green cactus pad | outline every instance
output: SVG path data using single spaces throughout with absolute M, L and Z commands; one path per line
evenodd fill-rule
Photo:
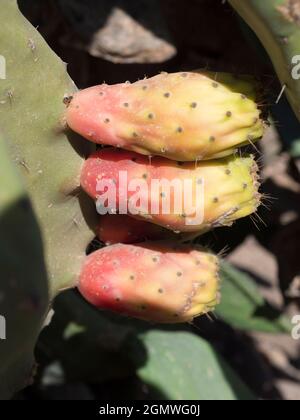
M 33 364 L 33 348 L 39 332 L 48 304 L 48 288 L 46 270 L 44 265 L 43 248 L 39 228 L 34 216 L 29 199 L 17 173 L 10 160 L 2 137 L 0 137 L 0 263 L 1 270 L 0 281 L 0 376 L 0 399 L 9 398 L 16 389 L 26 384 L 24 378 L 29 379 Z
M 0 126 L 8 142 L 11 159 L 17 164 L 22 173 L 40 225 L 42 234 L 49 280 L 50 295 L 54 297 L 59 291 L 75 285 L 86 247 L 93 235 L 88 225 L 92 223 L 94 211 L 92 204 L 86 203 L 79 190 L 79 176 L 84 154 L 90 152 L 89 147 L 78 138 L 70 137 L 64 132 L 63 124 L 60 120 L 65 106 L 63 102 L 65 95 L 72 95 L 76 88 L 66 71 L 66 66 L 51 50 L 36 30 L 19 12 L 16 1 L 10 0 L 0 0 L 1 13 L 0 18 L 0 53 L 6 60 L 6 80 L 0 80 Z
M 285 92 L 298 119 L 300 120 L 300 78 L 293 76 L 293 67 L 299 65 L 300 45 L 300 21 L 298 1 L 292 0 L 228 0 L 234 8 L 249 25 L 257 35 L 266 49 L 272 61 L 279 78 L 282 84 L 285 88 Z

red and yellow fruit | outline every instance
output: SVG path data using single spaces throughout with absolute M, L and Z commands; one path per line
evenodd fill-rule
M 78 287 L 83 296 L 96 307 L 153 322 L 167 323 L 191 322 L 195 316 L 212 311 L 219 300 L 219 266 L 217 257 L 207 252 L 184 245 L 176 246 L 172 243 L 164 242 L 149 242 L 136 245 L 119 244 L 106 247 L 90 255 L 83 266 Z
M 263 131 L 263 124 L 256 101 L 255 86 L 249 77 L 236 78 L 225 73 L 193 72 L 168 74 L 163 73 L 152 78 L 136 82 L 113 85 L 100 85 L 83 90 L 75 95 L 67 108 L 66 119 L 69 127 L 93 142 L 119 147 L 146 155 L 159 155 L 173 160 L 186 161 L 194 161 L 217 158 L 232 154 L 237 147 L 251 143 L 262 137 Z
M 252 156 L 244 157 L 232 156 L 218 160 L 195 163 L 178 163 L 159 157 L 153 158 L 150 162 L 147 157 L 131 152 L 110 148 L 97 151 L 85 162 L 81 176 L 81 184 L 84 190 L 95 200 L 103 198 L 101 182 L 107 183 L 115 200 L 111 205 L 108 201 L 106 210 L 113 213 L 122 211 L 136 218 L 162 226 L 176 232 L 204 232 L 214 227 L 231 225 L 234 221 L 255 212 L 260 203 L 260 197 L 258 186 L 257 166 Z M 132 182 L 141 184 L 137 197 L 135 190 L 130 190 Z M 193 186 L 190 190 L 191 195 L 187 201 L 185 196 L 186 186 Z M 154 180 L 159 188 L 153 188 Z M 179 213 L 176 207 L 180 199 Z M 169 200 L 169 206 L 164 204 Z M 134 206 L 135 214 L 131 211 Z M 153 209 L 157 210 L 156 214 Z

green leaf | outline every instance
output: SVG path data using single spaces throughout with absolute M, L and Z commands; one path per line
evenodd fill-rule
M 132 374 L 131 366 L 128 366 L 128 360 L 121 355 L 121 349 L 125 340 L 130 333 L 136 330 L 129 325 L 119 325 L 107 316 L 90 305 L 74 291 L 70 290 L 58 296 L 55 301 L 54 308 L 55 312 L 50 325 L 41 332 L 37 347 L 37 361 L 44 366 L 54 362 L 59 361 L 67 381 L 85 381 L 97 383 L 121 377 Z
M 291 325 L 288 319 L 277 310 L 264 300 L 259 291 L 253 278 L 223 261 L 221 270 L 222 286 L 222 299 L 220 304 L 216 309 L 216 314 L 223 320 L 234 327 L 245 330 L 253 330 L 271 333 L 289 333 L 291 330 Z
M 221 400 L 254 399 L 251 393 L 227 364 L 207 342 L 183 326 L 178 331 L 176 326 L 152 327 L 147 323 L 122 317 L 94 309 L 77 294 L 73 291 L 68 291 L 57 298 L 54 306 L 55 314 L 49 327 L 44 329 L 39 339 L 37 356 L 39 364 L 45 366 L 45 376 L 48 367 L 59 361 L 64 377 L 69 381 L 83 381 L 99 383 L 120 378 L 131 377 L 135 375 L 148 386 L 151 398 L 176 400 L 189 399 L 217 399 Z
M 165 331 L 153 329 L 146 332 L 140 333 L 136 342 L 129 353 L 133 361 L 138 365 L 137 374 L 151 389 L 151 395 L 156 395 L 158 399 L 183 400 L 223 400 L 254 399 L 253 395 L 224 361 L 205 340 L 189 332 L 179 331 Z
M 291 155 L 296 158 L 300 156 L 300 139 L 295 139 L 291 145 L 290 150 Z

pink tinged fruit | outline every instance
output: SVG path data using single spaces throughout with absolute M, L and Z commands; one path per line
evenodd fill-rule
M 97 201 L 102 193 L 99 189 L 99 182 L 107 179 L 112 186 L 116 200 L 115 207 L 112 211 L 127 210 L 131 216 L 166 228 L 175 232 L 191 232 L 202 233 L 219 226 L 230 226 L 235 220 L 249 215 L 256 211 L 260 203 L 259 184 L 256 164 L 252 156 L 244 157 L 232 156 L 214 161 L 206 161 L 195 163 L 176 162 L 160 157 L 150 158 L 131 152 L 110 148 L 106 148 L 96 152 L 88 158 L 83 167 L 81 175 L 81 185 L 88 195 Z M 184 192 L 184 181 L 189 181 L 192 186 L 190 199 L 186 201 L 183 193 L 178 196 L 175 192 L 175 188 L 152 190 L 152 180 L 170 180 L 179 180 Z M 144 198 L 142 202 L 148 206 L 134 215 L 127 206 L 135 195 L 135 191 L 129 191 L 129 185 L 131 181 L 136 179 L 143 182 L 143 189 L 140 195 Z M 180 201 L 177 197 L 181 197 L 181 213 L 175 212 L 174 203 Z M 163 205 L 170 195 L 170 212 L 166 212 Z M 126 183 L 120 181 L 120 173 L 126 174 Z M 198 221 L 197 213 L 201 216 L 201 209 L 204 217 Z M 199 194 L 199 189 L 203 185 L 203 194 Z M 126 201 L 124 210 L 124 202 L 121 206 L 121 201 Z M 152 209 L 159 209 L 155 214 Z M 149 239 L 155 239 L 149 235 Z M 119 200 L 120 196 L 124 200 Z
M 113 311 L 125 315 L 138 318 L 152 322 L 171 323 L 190 322 L 195 317 L 213 310 L 219 300 L 219 262 L 217 257 L 200 249 L 186 245 L 174 246 L 173 242 L 145 242 L 138 245 L 132 245 L 118 244 L 106 247 L 88 256 L 82 270 L 78 287 L 85 299 L 100 309 Z
M 66 118 L 68 126 L 92 142 L 118 147 L 146 155 L 159 155 L 173 160 L 186 161 L 195 161 L 216 158 L 232 154 L 239 146 L 251 144 L 263 136 L 264 125 L 256 101 L 256 86 L 251 78 L 245 76 L 237 78 L 229 74 L 204 72 L 173 73 L 171 74 L 163 73 L 154 77 L 131 84 L 125 83 L 114 85 L 101 85 L 82 90 L 74 96 L 66 111 Z

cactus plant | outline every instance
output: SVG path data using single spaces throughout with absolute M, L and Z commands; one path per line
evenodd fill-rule
M 159 157 L 153 158 L 150 163 L 147 157 L 132 152 L 109 148 L 105 148 L 94 153 L 88 158 L 83 167 L 81 175 L 81 184 L 83 188 L 93 199 L 100 198 L 104 185 L 99 187 L 99 181 L 107 180 L 117 190 L 115 195 L 113 190 L 112 198 L 116 197 L 116 203 L 117 209 L 111 208 L 105 209 L 111 212 L 121 209 L 125 210 L 122 201 L 128 200 L 124 204 L 128 207 L 128 214 L 162 226 L 174 231 L 203 233 L 212 228 L 231 225 L 236 219 L 246 216 L 256 211 L 260 201 L 259 187 L 256 164 L 253 157 L 229 157 L 217 160 L 194 163 L 178 163 Z M 134 180 L 141 180 L 145 186 L 139 196 L 144 197 L 136 208 L 130 209 L 130 202 L 135 200 L 135 190 L 131 190 L 130 185 Z M 181 189 L 175 187 L 170 189 L 170 193 L 165 187 L 163 181 L 169 181 L 169 186 L 174 181 L 180 183 Z M 191 185 L 190 200 L 185 202 L 185 191 L 188 181 Z M 168 210 L 164 212 L 164 202 L 168 198 L 170 202 Z M 160 188 L 153 188 L 153 180 L 161 182 Z M 107 207 L 116 205 L 114 201 L 108 202 Z M 126 179 L 120 179 L 125 171 Z M 155 213 L 153 209 L 158 209 Z
M 299 47 L 300 39 L 299 16 L 299 4 L 298 0 L 266 0 L 262 1 L 258 0 L 229 0 L 229 2 L 254 31 L 257 35 L 266 49 L 272 61 L 282 85 L 293 109 L 299 121 L 300 119 L 300 90 L 299 67 Z
M 97 86 L 83 90 L 75 95 L 68 108 L 66 115 L 67 122 L 70 127 L 88 139 L 97 143 L 102 143 L 123 148 L 147 155 L 160 155 L 173 160 L 191 161 L 215 158 L 230 154 L 239 146 L 253 142 L 263 135 L 263 123 L 260 117 L 260 112 L 253 98 L 257 98 L 248 78 L 238 79 L 226 74 L 214 74 L 207 72 L 188 72 L 190 73 L 161 74 L 150 79 L 139 81 L 133 84 L 127 83 L 110 86 L 106 85 Z
M 127 153 L 131 158 L 136 156 L 133 152 L 107 151 L 97 152 L 84 164 L 84 160 L 94 149 L 92 143 L 85 142 L 75 134 L 65 130 L 64 120 L 65 104 L 69 104 L 66 114 L 68 125 L 94 142 L 102 140 L 147 154 L 160 154 L 177 161 L 220 158 L 231 154 L 236 147 L 253 141 L 262 136 L 263 124 L 255 99 L 255 93 L 248 81 L 221 74 L 217 79 L 210 73 L 183 73 L 168 76 L 164 75 L 131 85 L 126 84 L 113 87 L 97 87 L 76 94 L 76 87 L 67 74 L 65 65 L 48 47 L 42 38 L 20 13 L 15 0 L 0 0 L 0 50 L 6 61 L 7 78 L 0 83 L 0 125 L 6 145 L 0 142 L 0 180 L 1 266 L 3 278 L 0 285 L 1 307 L 11 327 L 9 340 L 1 346 L 0 397 L 6 397 L 23 384 L 32 367 L 34 343 L 53 299 L 60 291 L 77 286 L 82 294 L 95 305 L 151 321 L 166 322 L 185 322 L 214 308 L 219 299 L 218 258 L 196 247 L 171 243 L 142 243 L 138 245 L 116 245 L 102 249 L 86 258 L 86 248 L 97 229 L 97 216 L 93 202 L 80 190 L 80 173 L 83 166 L 82 184 L 93 197 L 89 189 L 99 174 L 94 171 L 91 177 L 87 171 L 88 165 L 100 156 Z M 256 167 L 251 157 L 239 158 L 233 157 L 199 164 L 177 163 L 156 157 L 151 165 L 144 156 L 137 156 L 143 163 L 130 161 L 139 171 L 160 169 L 159 161 L 166 166 L 165 174 L 170 177 L 172 172 L 188 171 L 195 175 L 199 167 L 204 173 L 209 172 L 227 188 L 221 200 L 215 193 L 220 191 L 217 183 L 213 185 L 214 195 L 207 210 L 208 218 L 202 230 L 231 222 L 256 210 L 260 198 L 257 189 Z M 106 105 L 116 106 L 118 102 L 114 96 L 116 90 L 121 96 L 129 92 L 136 108 L 142 95 L 141 111 L 131 110 L 130 103 L 122 99 L 122 112 L 115 108 L 100 126 L 94 112 L 108 112 Z M 174 96 L 176 100 L 169 109 L 161 109 L 161 95 L 166 100 Z M 175 223 L 157 223 L 176 230 L 185 230 L 176 218 Z M 116 115 L 115 128 L 121 130 L 110 138 L 110 119 Z M 153 130 L 152 119 L 160 118 L 159 131 Z M 98 107 L 92 109 L 86 102 L 91 97 Z M 133 143 L 125 136 L 129 133 L 135 133 Z M 200 92 L 193 100 L 193 91 L 199 88 Z M 144 146 L 137 146 L 141 140 L 145 139 Z M 207 181 L 216 182 L 208 175 Z M 22 231 L 22 240 L 17 239 Z M 176 125 L 174 134 L 173 119 Z

